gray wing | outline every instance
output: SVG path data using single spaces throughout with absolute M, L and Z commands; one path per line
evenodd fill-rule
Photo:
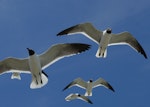
M 79 96 L 77 95 L 72 93 L 68 95 L 65 99 L 67 101 L 69 101 L 77 98 Z
M 78 54 L 89 49 L 90 47 L 91 46 L 87 44 L 75 43 L 67 43 L 65 44 L 58 44 L 54 45 L 51 47 L 45 52 L 40 55 L 39 56 L 42 68 L 44 69 L 55 62 L 65 57 L 67 57 L 73 55 Z
M 15 71 L 25 72 L 29 72 L 30 70 L 28 63 L 28 59 L 27 58 L 25 59 L 11 58 L 6 58 L 8 59 L 4 59 L 4 60 L 0 62 L 0 74 L 5 73 L 6 73 L 6 71 L 14 70 L 12 71 L 16 70 Z
M 103 86 L 108 89 L 112 90 L 114 93 L 115 91 L 113 88 L 108 82 L 101 78 L 100 78 L 98 79 L 97 80 L 93 82 L 93 86 L 91 87 L 95 88 L 99 86 Z
M 101 35 L 102 37 L 103 32 L 96 29 L 95 28 L 91 23 L 82 23 L 84 24 L 79 24 L 66 29 L 58 33 L 57 36 L 59 36 L 67 34 L 69 35 L 74 34 L 78 34 L 79 33 L 84 35 L 98 44 L 99 44 L 99 43 L 101 39 Z
M 80 99 L 87 102 L 91 104 L 93 104 L 91 100 L 87 97 L 83 95 L 78 95 L 78 99 Z
M 109 47 L 111 45 L 126 44 L 130 46 L 138 52 L 141 53 L 147 60 L 147 56 L 144 50 L 137 40 L 128 32 L 122 32 L 124 33 L 117 34 L 113 34 L 109 44 Z
M 80 78 L 78 78 L 76 79 L 67 85 L 63 90 L 63 91 L 73 86 L 77 86 L 85 89 L 87 88 L 87 83 L 83 80 Z
M 68 95 L 65 99 L 66 101 L 70 101 L 73 100 L 78 99 L 82 100 L 91 104 L 93 104 L 91 100 L 87 97 L 83 95 L 81 95 L 77 93 L 74 94 L 72 93 Z

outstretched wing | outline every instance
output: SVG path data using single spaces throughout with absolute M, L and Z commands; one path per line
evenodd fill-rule
M 99 44 L 99 43 L 101 39 L 101 35 L 102 37 L 103 32 L 98 30 L 90 23 L 82 23 L 84 24 L 79 24 L 66 29 L 58 33 L 57 36 L 65 35 L 78 34 L 83 34 L 84 35 L 98 44 Z
M 72 87 L 73 86 L 77 86 L 82 88 L 85 89 L 87 88 L 87 83 L 83 80 L 80 78 L 78 78 L 76 79 L 67 85 L 63 90 L 63 91 L 67 89 Z
M 80 99 L 91 104 L 93 104 L 93 102 L 86 96 L 82 95 L 78 95 L 78 99 Z
M 95 88 L 99 86 L 103 86 L 108 89 L 112 90 L 114 93 L 115 90 L 113 88 L 108 82 L 101 78 L 97 79 L 97 80 L 93 82 L 93 86 L 91 87 Z
M 30 70 L 28 63 L 28 59 L 27 58 L 23 59 L 13 58 L 6 58 L 8 59 L 4 59 L 4 60 L 0 62 L 0 74 L 5 73 L 8 71 L 12 70 L 12 73 L 14 71 L 15 72 L 19 71 L 20 72 L 28 73 Z
M 130 46 L 135 50 L 140 53 L 147 59 L 147 56 L 144 50 L 138 41 L 128 32 L 122 32 L 124 33 L 117 34 L 113 34 L 109 44 L 109 46 L 114 45 L 122 44 L 126 44 Z
M 82 100 L 91 104 L 93 104 L 91 100 L 87 97 L 83 95 L 81 95 L 77 93 L 74 94 L 72 93 L 68 95 L 65 99 L 66 101 L 70 101 L 73 100 L 78 99 Z
M 54 45 L 51 47 L 45 52 L 40 55 L 39 56 L 42 68 L 44 69 L 55 62 L 65 57 L 71 56 L 77 54 L 78 54 L 87 50 L 90 48 L 90 45 L 86 44 L 78 43 L 67 43 L 65 44 L 58 44 Z

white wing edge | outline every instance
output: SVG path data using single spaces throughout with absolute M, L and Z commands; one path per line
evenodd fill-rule
M 14 70 L 10 70 L 5 72 L 4 72 L 0 74 L 1 75 L 7 73 L 11 73 L 15 72 L 22 73 L 31 74 L 31 72 L 30 71 L 26 71 Z
M 65 57 L 69 57 L 80 53 L 75 53 L 77 54 L 72 54 L 60 57 L 57 58 L 51 62 L 46 65 L 42 67 L 43 70 L 54 63 L 61 59 Z
M 77 86 L 81 88 L 86 89 L 86 87 L 81 86 L 83 85 L 75 84 L 75 86 Z
M 98 84 L 92 87 L 95 88 L 99 86 L 105 86 L 101 84 Z
M 121 43 L 116 43 L 108 44 L 108 46 L 119 45 L 128 45 L 129 46 L 133 49 L 138 52 L 136 49 L 129 44 L 125 42 L 119 42 Z
M 78 32 L 74 33 L 68 33 L 67 35 L 79 34 L 83 34 L 84 35 L 91 40 L 98 44 L 99 44 L 98 41 L 97 41 L 84 32 Z

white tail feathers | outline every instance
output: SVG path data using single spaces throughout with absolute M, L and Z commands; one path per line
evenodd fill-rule
M 12 79 L 16 79 L 21 80 L 20 73 L 16 72 L 13 72 L 11 78 Z
M 85 94 L 85 96 L 92 96 L 92 92 L 88 93 L 87 91 Z
M 104 58 L 106 58 L 107 54 L 107 48 L 104 52 Z
M 107 54 L 107 49 L 103 50 L 101 49 L 103 48 L 99 47 L 96 54 L 96 57 L 99 58 L 101 57 L 106 58 Z
M 32 81 L 30 85 L 31 90 L 32 89 L 35 89 L 40 88 L 44 86 L 48 83 L 48 77 L 44 74 L 46 73 L 42 73 L 41 75 L 41 79 L 37 80 L 35 80 L 37 79 L 33 77 Z

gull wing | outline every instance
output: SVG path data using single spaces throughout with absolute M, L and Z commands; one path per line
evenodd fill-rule
M 0 74 L 5 73 L 8 71 L 12 70 L 12 72 L 15 71 L 13 72 L 18 72 L 16 71 L 21 72 L 28 73 L 30 70 L 28 63 L 28 59 L 27 58 L 23 59 L 13 58 L 8 58 L 6 59 L 5 59 L 1 61 L 0 62 Z
M 87 97 L 83 95 L 78 95 L 78 99 L 80 99 L 91 104 L 93 104 L 91 100 Z
M 96 29 L 95 28 L 91 23 L 82 23 L 84 24 L 79 24 L 66 29 L 58 33 L 57 36 L 65 35 L 65 34 L 69 35 L 74 34 L 83 34 L 84 35 L 98 44 L 99 44 L 99 43 L 101 39 L 102 34 L 103 36 L 103 32 Z
M 114 93 L 115 90 L 113 88 L 108 82 L 101 78 L 97 79 L 97 80 L 93 82 L 93 86 L 91 87 L 95 88 L 99 86 L 103 86 L 108 89 L 112 90 Z
M 81 95 L 77 93 L 74 94 L 72 93 L 68 95 L 65 99 L 66 101 L 70 101 L 73 100 L 78 99 L 82 100 L 91 104 L 93 104 L 91 100 L 87 97 L 83 95 Z
M 138 41 L 128 32 L 122 32 L 124 33 L 114 34 L 113 34 L 109 44 L 109 46 L 113 45 L 126 44 L 130 46 L 135 50 L 140 53 L 147 59 L 147 56 L 144 50 Z
M 91 46 L 87 44 L 77 43 L 67 43 L 65 44 L 58 44 L 54 45 L 51 47 L 45 52 L 40 55 L 39 56 L 42 68 L 44 69 L 55 62 L 65 57 L 68 57 L 73 55 L 78 54 L 89 49 L 90 47 Z
M 82 88 L 85 89 L 87 88 L 87 83 L 83 80 L 80 78 L 78 78 L 76 79 L 67 85 L 63 90 L 63 91 L 67 89 L 72 87 L 73 86 L 77 86 Z

